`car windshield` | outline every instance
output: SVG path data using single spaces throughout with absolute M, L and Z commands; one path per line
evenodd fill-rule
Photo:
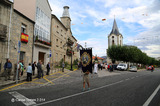
M 131 66 L 131 68 L 136 68 L 136 66 Z
M 123 64 L 119 64 L 119 66 L 125 66 Z

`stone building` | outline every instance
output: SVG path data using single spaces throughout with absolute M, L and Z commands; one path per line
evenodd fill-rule
M 0 72 L 2 71 L 4 64 L 5 63 L 7 58 L 9 58 L 9 51 L 8 53 L 10 42 L 8 42 L 10 39 L 10 34 L 11 34 L 10 32 L 11 28 L 10 30 L 11 23 L 10 25 L 11 20 L 10 20 L 12 16 L 12 12 L 13 8 L 12 7 L 13 3 L 7 0 L 1 0 L 0 7 L 0 49 L 1 47 L 0 52 Z
M 27 66 L 29 62 L 30 63 L 31 63 L 33 58 L 33 53 L 32 55 L 33 49 L 33 42 L 34 26 L 35 22 L 31 20 L 27 17 L 22 14 L 18 11 L 14 9 L 13 12 L 12 20 L 12 24 L 11 33 L 12 33 L 10 39 L 11 37 L 10 44 L 10 57 L 12 61 L 12 63 L 15 63 L 16 65 L 17 59 L 17 55 L 19 55 L 19 60 L 23 60 L 24 61 L 24 65 Z M 20 51 L 18 54 L 17 49 L 18 49 L 17 45 L 19 41 L 21 45 L 19 51 Z
M 113 45 L 119 45 L 123 46 L 123 37 L 121 33 L 119 32 L 115 18 L 114 20 L 112 30 L 108 36 L 108 48 L 112 46 Z M 111 63 L 111 61 L 109 57 L 107 57 L 107 63 Z M 106 51 L 107 53 L 107 50 Z
M 35 22 L 34 31 L 34 36 L 33 57 L 33 61 L 37 61 L 40 60 L 46 65 L 50 60 L 49 56 L 51 45 L 50 35 L 51 17 L 51 11 L 52 11 L 49 3 L 48 0 L 14 0 L 14 8 L 24 15 L 30 19 Z
M 13 70 L 15 67 L 14 63 L 15 65 L 17 62 L 17 56 L 19 56 L 19 60 L 24 60 L 25 65 L 29 65 L 27 64 L 32 61 L 32 51 L 33 39 L 34 21 L 31 20 L 22 14 L 18 11 L 14 9 L 13 8 L 13 3 L 8 0 L 2 0 L 2 2 L 0 5 L 0 14 L 3 14 L 1 15 L 0 16 L 0 48 L 3 48 L 1 49 L 0 50 L 0 54 L 1 68 L 2 70 L 5 62 L 8 57 L 11 61 L 13 65 Z M 18 49 L 18 41 L 20 45 L 21 43 L 21 47 Z M 18 50 L 19 50 L 19 52 L 18 54 Z
M 51 50 L 52 54 L 51 61 L 52 63 L 56 63 L 58 64 L 62 58 L 65 62 L 71 63 L 71 51 L 73 50 L 74 52 L 72 58 L 72 60 L 74 60 L 78 58 L 77 53 L 78 55 L 77 51 L 76 46 L 77 41 L 75 37 L 72 35 L 71 28 L 71 19 L 69 15 L 69 9 L 68 11 L 69 7 L 68 6 L 64 6 L 64 9 L 63 14 L 61 18 L 61 20 L 59 20 L 56 16 L 52 14 L 51 29 L 51 37 L 52 45 Z M 72 45 L 72 49 L 71 47 Z

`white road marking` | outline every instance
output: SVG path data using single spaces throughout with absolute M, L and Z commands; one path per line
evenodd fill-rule
M 160 88 L 160 83 L 159 85 L 152 94 L 143 105 L 144 106 L 148 106 L 154 97 L 157 93 Z
M 128 81 L 126 80 L 131 80 L 131 78 L 128 78 L 117 82 L 106 85 L 93 89 L 92 89 L 88 91 L 78 93 L 71 95 L 60 98 L 51 100 L 46 102 L 41 103 L 33 105 L 34 106 L 44 105 L 50 103 L 62 100 L 73 97 L 80 95 L 85 94 L 89 92 L 92 92 L 100 89 L 114 85 L 124 82 L 125 80 Z M 144 76 L 143 74 L 142 76 Z M 140 77 L 140 76 L 139 75 L 139 77 Z M 132 78 L 133 80 L 133 77 Z M 135 77 L 134 76 L 134 78 L 135 78 Z
M 37 104 L 33 105 L 36 106 L 43 105 L 54 102 L 58 101 L 69 98 L 74 97 L 79 95 L 86 94 L 86 93 L 95 91 L 100 89 L 114 85 L 118 84 L 123 82 L 125 80 L 123 80 L 110 84 L 103 86 L 93 89 L 92 89 L 88 91 L 78 93 L 71 95 L 60 98 L 51 100 L 49 101 Z
M 21 102 L 27 106 L 31 105 L 35 105 L 36 104 L 33 100 L 26 97 L 19 93 L 15 91 L 14 92 L 10 92 L 8 93 L 15 97 L 15 99 L 13 98 L 12 97 L 11 102 Z

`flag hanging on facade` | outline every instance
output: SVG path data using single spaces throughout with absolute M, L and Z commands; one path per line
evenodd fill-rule
M 92 73 L 92 49 L 84 49 L 80 50 L 80 58 L 82 65 L 82 70 L 83 72 L 90 71 L 88 72 Z

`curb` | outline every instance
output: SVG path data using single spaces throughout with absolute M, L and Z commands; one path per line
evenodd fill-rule
M 16 80 L 11 82 L 3 84 L 0 85 L 0 89 L 5 87 L 8 86 L 15 84 L 16 84 Z M 23 80 L 18 80 L 18 84 L 24 81 L 26 81 L 26 79 L 21 79 Z M 37 78 L 35 77 L 37 76 L 33 77 L 33 79 Z

